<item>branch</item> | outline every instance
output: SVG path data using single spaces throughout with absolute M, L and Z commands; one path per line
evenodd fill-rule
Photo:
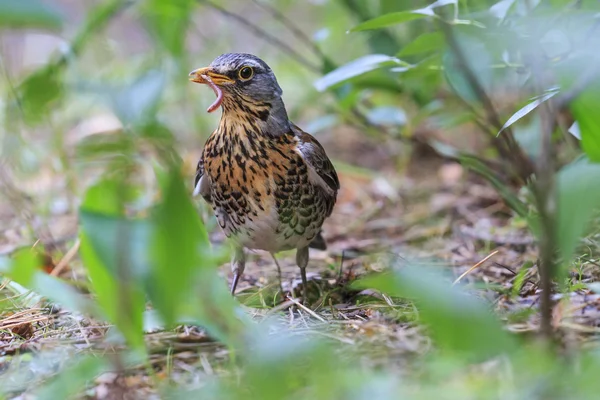
M 236 20 L 258 36 L 263 38 L 266 41 L 279 48 L 295 59 L 304 66 L 312 71 L 320 74 L 322 72 L 320 67 L 314 64 L 299 53 L 286 43 L 274 36 L 270 34 L 249 20 L 237 14 L 233 13 L 209 0 L 198 0 L 198 1 L 207 5 L 229 18 Z
M 269 13 L 277 20 L 290 30 L 298 39 L 305 43 L 308 47 L 312 49 L 315 54 L 324 62 L 325 62 L 329 59 L 314 42 L 291 20 L 278 10 L 274 7 L 263 2 L 258 0 L 252 0 L 255 4 Z

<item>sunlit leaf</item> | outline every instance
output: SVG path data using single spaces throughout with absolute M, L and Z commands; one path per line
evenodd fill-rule
M 419 312 L 420 319 L 429 326 L 437 345 L 448 351 L 470 356 L 476 359 L 487 359 L 488 357 L 516 350 L 516 342 L 503 328 L 500 322 L 493 314 L 490 306 L 486 305 L 474 295 L 468 295 L 444 281 L 430 271 L 424 270 L 424 266 L 403 266 L 391 272 L 374 275 L 359 280 L 355 286 L 362 289 L 373 288 L 393 296 L 408 298 L 414 300 Z
M 18 27 L 56 28 L 60 28 L 62 24 L 62 16 L 52 7 L 48 3 L 37 0 L 0 0 L 0 27 L 6 26 L 11 28 Z
M 600 120 L 598 112 L 600 108 L 600 85 L 594 84 L 578 96 L 571 104 L 571 109 L 577 122 L 581 136 L 581 143 L 582 147 L 589 159 L 595 162 L 600 162 Z
M 564 262 L 569 262 L 577 245 L 589 224 L 594 211 L 598 209 L 600 205 L 600 164 L 592 163 L 586 160 L 579 160 L 562 168 L 559 172 L 557 178 L 557 193 L 558 197 L 557 206 L 558 223 L 557 234 L 557 242 Z
M 329 73 L 314 83 L 315 88 L 319 91 L 323 91 L 331 87 L 348 80 L 379 68 L 388 67 L 401 64 L 401 60 L 391 56 L 380 54 L 372 54 L 357 59 L 344 65 Z
M 438 31 L 433 32 L 426 32 L 419 36 L 413 41 L 404 47 L 397 56 L 403 56 L 419 54 L 440 50 L 445 47 L 445 40 L 443 34 Z
M 498 135 L 503 131 L 528 114 L 535 109 L 541 104 L 551 98 L 558 93 L 558 88 L 554 88 L 549 90 L 544 94 L 535 98 L 529 103 L 523 107 L 513 114 L 503 126 L 498 133 Z

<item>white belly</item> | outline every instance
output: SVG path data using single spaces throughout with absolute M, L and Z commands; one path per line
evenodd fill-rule
M 219 224 L 230 239 L 246 248 L 251 249 L 263 250 L 274 253 L 281 251 L 305 247 L 309 244 L 312 239 L 318 232 L 320 228 L 316 223 L 310 225 L 302 235 L 298 234 L 288 226 L 281 224 L 275 206 L 260 213 L 251 220 L 246 218 L 244 222 L 240 224 L 234 224 L 230 221 L 225 222 L 228 218 L 222 210 L 215 210 Z

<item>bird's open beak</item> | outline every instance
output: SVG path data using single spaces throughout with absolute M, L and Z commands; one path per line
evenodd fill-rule
M 208 84 L 208 83 L 204 76 L 208 76 L 213 83 L 217 85 L 223 85 L 232 84 L 236 82 L 229 77 L 217 73 L 210 67 L 206 67 L 197 69 L 189 73 L 189 80 L 193 82 L 204 84 Z

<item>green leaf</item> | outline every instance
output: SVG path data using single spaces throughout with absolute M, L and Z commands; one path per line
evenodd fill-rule
M 489 12 L 495 17 L 499 19 L 499 23 L 505 19 L 508 12 L 516 0 L 501 0 L 489 8 Z
M 93 303 L 81 294 L 74 288 L 63 281 L 40 270 L 41 262 L 38 254 L 31 249 L 27 248 L 17 252 L 12 260 L 7 258 L 0 258 L 0 273 L 5 275 L 10 279 L 25 289 L 25 287 L 37 294 L 53 302 L 61 305 L 67 309 L 89 315 L 99 316 L 99 312 Z M 39 298 L 35 296 L 37 298 L 36 303 L 39 302 Z
M 203 266 L 210 268 L 214 268 L 207 259 L 201 257 L 201 252 L 207 252 L 209 247 L 208 235 L 192 203 L 179 171 L 173 167 L 169 175 L 167 185 L 164 191 L 162 204 L 160 204 L 153 218 L 153 232 L 151 241 L 152 277 L 149 293 L 152 300 L 167 325 L 173 324 L 194 287 L 195 277 L 195 271 Z
M 130 344 L 136 348 L 143 348 L 143 321 L 142 314 L 145 304 L 145 298 L 143 288 L 148 279 L 149 269 L 148 250 L 151 231 L 147 220 L 139 219 L 127 219 L 123 214 L 126 197 L 127 186 L 123 177 L 117 176 L 114 180 L 104 179 L 91 188 L 86 196 L 79 213 L 81 246 L 80 251 L 82 260 L 89 273 L 92 286 L 99 303 L 107 318 L 114 323 Z M 107 200 L 107 204 L 102 206 L 102 196 Z
M 600 162 L 600 118 L 598 112 L 600 108 L 600 84 L 596 83 L 582 93 L 572 102 L 570 107 L 577 122 L 581 136 L 581 143 L 582 147 L 589 159 L 595 162 Z
M 551 98 L 559 92 L 558 88 L 553 88 L 548 90 L 542 95 L 533 98 L 531 102 L 526 105 L 513 114 L 509 119 L 503 126 L 498 133 L 498 136 L 503 131 L 512 125 L 535 109 L 541 104 Z
M 405 22 L 417 19 L 421 19 L 429 16 L 432 17 L 436 17 L 432 10 L 422 9 L 421 10 L 397 12 L 387 14 L 371 19 L 360 24 L 350 30 L 350 32 L 354 32 L 377 29 L 399 24 Z
M 586 160 L 579 160 L 562 168 L 559 172 L 557 178 L 557 193 L 558 199 L 557 203 L 558 225 L 557 232 L 558 236 L 557 241 L 562 258 L 565 263 L 569 262 L 578 243 L 591 221 L 593 213 L 600 205 L 600 164 L 591 163 Z
M 473 74 L 483 89 L 489 93 L 491 86 L 492 78 L 491 63 L 492 59 L 483 42 L 472 35 L 461 34 L 457 32 L 457 41 L 465 60 L 466 65 Z M 461 64 L 460 60 L 450 48 L 445 53 L 443 59 L 444 73 L 449 84 L 456 94 L 463 98 L 466 102 L 476 103 L 480 100 L 478 94 L 474 89 L 465 71 L 465 67 Z M 469 56 L 477 53 L 477 57 Z
M 155 118 L 158 105 L 161 99 L 166 80 L 164 74 L 160 71 L 151 69 L 130 85 L 116 92 L 111 92 L 114 110 L 124 124 L 142 125 Z
M 375 125 L 402 126 L 406 124 L 407 119 L 406 114 L 403 109 L 397 107 L 389 106 L 384 106 L 382 107 L 377 107 L 370 110 L 366 116 L 370 122 Z
M 428 325 L 437 344 L 444 350 L 467 356 L 473 359 L 481 360 L 516 350 L 516 341 L 503 328 L 499 320 L 494 316 L 490 306 L 483 303 L 476 296 L 466 294 L 429 271 L 424 270 L 424 266 L 403 266 L 394 271 L 370 276 L 359 280 L 354 286 L 361 289 L 374 288 L 392 296 L 408 298 L 413 300 L 419 311 L 420 318 Z
M 172 0 L 168 1 L 160 0 L 149 0 L 143 2 L 142 15 L 148 29 L 158 43 L 168 51 L 173 57 L 178 58 L 184 55 L 187 31 L 189 25 L 190 19 L 193 14 L 192 10 L 195 4 L 194 0 Z
M 121 260 L 117 259 L 118 265 L 105 265 L 103 259 L 111 257 L 117 257 L 121 254 L 126 257 L 127 239 L 120 236 L 116 238 L 120 245 L 115 249 L 107 249 L 113 254 L 107 255 L 100 252 L 102 247 L 87 235 L 91 229 L 99 229 L 93 237 L 104 234 L 112 234 L 114 230 L 106 232 L 102 229 L 91 224 L 87 231 L 83 228 L 80 234 L 80 252 L 81 258 L 89 274 L 93 289 L 102 310 L 110 322 L 114 323 L 130 345 L 138 349 L 143 348 L 144 343 L 143 334 L 143 314 L 145 303 L 141 283 L 133 278 L 128 270 L 129 266 Z M 80 220 L 89 222 L 85 212 L 80 212 Z
M 399 57 L 404 57 L 405 56 L 426 53 L 440 50 L 445 47 L 445 39 L 442 33 L 438 31 L 433 32 L 426 32 L 419 36 L 413 41 L 404 47 L 398 54 Z
M 52 379 L 51 381 L 35 392 L 35 398 L 41 400 L 68 399 L 80 394 L 87 384 L 102 373 L 111 370 L 112 366 L 108 363 L 106 359 L 94 356 L 86 356 L 78 359 Z
M 34 72 L 22 81 L 18 86 L 16 90 L 19 101 L 18 105 L 22 111 L 26 122 L 34 125 L 43 122 L 56 104 L 61 100 L 64 94 L 63 71 L 63 65 L 58 65 L 50 64 Z M 10 113 L 16 111 L 16 104 L 9 104 L 11 107 Z
M 29 248 L 24 248 L 17 252 L 14 257 L 9 274 L 10 278 L 16 282 L 26 287 L 30 287 L 34 276 L 41 266 L 41 260 L 37 251 Z
M 52 7 L 45 2 L 38 0 L 0 0 L 0 27 L 22 28 L 25 27 L 47 28 L 54 29 L 60 28 L 62 24 L 62 16 Z
M 318 91 L 323 91 L 331 87 L 361 75 L 380 68 L 401 65 L 403 65 L 403 62 L 397 58 L 391 56 L 380 54 L 373 54 L 361 57 L 342 66 L 329 73 L 315 82 L 314 85 Z

